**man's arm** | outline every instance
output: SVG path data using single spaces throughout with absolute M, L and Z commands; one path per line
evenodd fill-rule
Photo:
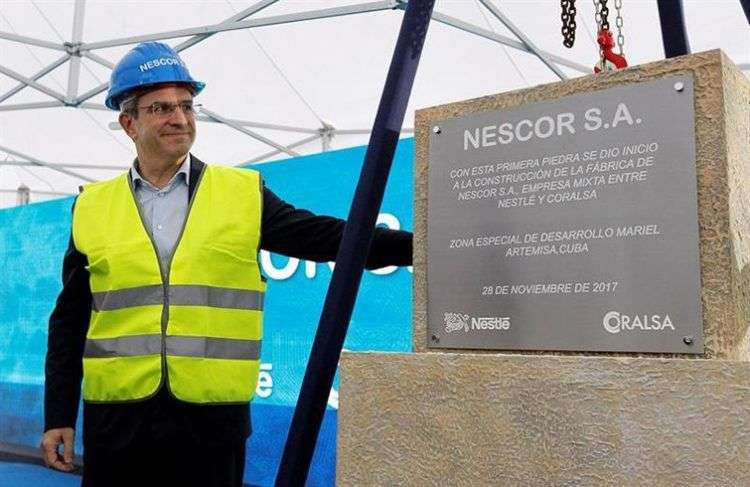
M 269 189 L 264 186 L 263 197 L 263 206 L 261 248 L 272 252 L 317 262 L 325 262 L 335 260 L 346 221 L 333 217 L 315 215 L 309 211 L 296 208 L 282 200 Z M 366 265 L 366 269 L 375 269 L 391 265 L 404 266 L 412 264 L 412 233 L 404 231 L 376 228 Z
M 63 287 L 49 320 L 48 345 L 45 367 L 44 437 L 41 445 L 47 464 L 61 470 L 72 470 L 73 450 L 73 431 L 75 427 L 79 404 L 82 373 L 82 358 L 91 310 L 91 295 L 86 257 L 76 249 L 71 235 L 63 261 L 62 278 Z M 57 454 L 58 443 L 64 443 L 64 457 Z
M 89 275 L 86 269 L 86 258 L 75 247 L 71 236 L 63 262 L 62 278 L 63 286 L 49 320 L 48 347 L 45 366 L 45 430 L 66 426 L 75 427 L 80 395 L 80 390 L 82 375 L 82 359 L 86 335 L 90 317 L 92 297 L 89 284 Z

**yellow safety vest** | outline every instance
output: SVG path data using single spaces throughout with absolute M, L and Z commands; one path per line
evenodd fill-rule
M 118 402 L 142 400 L 154 396 L 164 383 L 174 397 L 192 403 L 217 404 L 246 403 L 252 399 L 258 378 L 265 282 L 261 276 L 257 260 L 261 226 L 262 192 L 260 174 L 255 171 L 206 164 L 198 178 L 170 264 L 162 270 L 156 246 L 140 214 L 129 172 L 110 180 L 85 185 L 75 204 L 72 228 L 75 247 L 87 256 L 92 296 L 92 310 L 83 359 L 83 398 L 90 402 Z

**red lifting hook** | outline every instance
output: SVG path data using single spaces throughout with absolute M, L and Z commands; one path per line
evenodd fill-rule
M 612 49 L 615 47 L 615 43 L 612 33 L 608 30 L 600 30 L 597 37 L 597 41 L 600 47 L 602 58 L 599 63 L 595 66 L 594 71 L 597 74 L 606 71 L 625 68 L 628 66 L 627 62 L 624 56 L 614 53 Z

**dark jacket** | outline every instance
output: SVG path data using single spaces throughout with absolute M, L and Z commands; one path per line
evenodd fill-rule
M 147 429 L 152 437 L 184 434 L 208 443 L 245 439 L 251 432 L 249 409 L 247 405 L 195 405 L 176 400 L 163 388 L 153 398 L 142 401 L 118 404 L 84 404 L 84 444 L 99 445 L 114 448 L 128 444 L 134 435 Z M 75 427 L 81 389 L 83 352 L 90 316 L 92 298 L 86 256 L 76 249 L 71 235 L 68 248 L 64 256 L 62 275 L 63 286 L 49 321 L 48 347 L 45 370 L 45 430 L 63 427 Z M 345 221 L 327 216 L 317 216 L 306 210 L 298 209 L 285 202 L 264 186 L 260 249 L 293 257 L 319 262 L 335 260 Z M 366 265 L 369 270 L 392 265 L 410 265 L 412 260 L 412 233 L 377 228 Z M 190 171 L 188 198 L 192 195 L 204 164 L 193 156 Z

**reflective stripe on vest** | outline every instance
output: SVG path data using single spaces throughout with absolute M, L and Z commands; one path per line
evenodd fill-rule
M 176 398 L 187 402 L 216 404 L 245 403 L 251 399 L 257 382 L 262 334 L 262 315 L 265 287 L 257 262 L 262 204 L 262 187 L 259 172 L 206 164 L 198 179 L 172 257 L 163 267 L 157 248 L 143 220 L 128 172 L 111 180 L 86 185 L 76 201 L 73 216 L 73 237 L 76 248 L 87 257 L 92 298 L 92 310 L 83 359 L 83 398 L 90 402 L 116 402 L 140 400 L 153 396 L 164 384 Z
M 238 289 L 230 289 L 196 285 L 169 285 L 169 302 L 173 305 L 190 305 L 240 309 L 263 310 L 263 292 Z M 163 285 L 151 285 L 140 287 L 93 293 L 93 307 L 96 311 L 113 310 L 136 306 L 159 304 L 163 303 Z
M 166 336 L 166 348 L 167 354 L 175 356 L 196 357 L 222 359 L 257 360 L 260 354 L 260 340 L 244 340 L 183 336 Z M 126 357 L 131 356 L 160 355 L 161 351 L 162 339 L 161 335 L 138 335 L 104 339 L 90 339 L 85 343 L 84 358 Z

